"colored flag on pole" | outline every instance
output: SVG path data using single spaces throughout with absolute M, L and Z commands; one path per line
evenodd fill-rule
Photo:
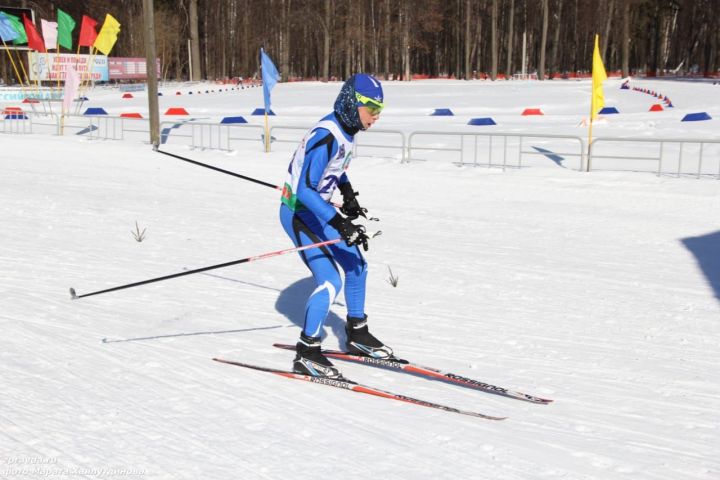
M 91 47 L 97 38 L 97 34 L 96 30 L 97 22 L 89 16 L 83 15 L 81 25 L 78 43 L 79 46 Z
M 35 50 L 39 52 L 46 52 L 45 45 L 42 38 L 36 29 L 34 25 L 27 17 L 28 16 L 23 15 L 23 21 L 27 38 L 27 42 L 30 49 Z
M 5 42 L 11 41 L 15 40 L 18 36 L 18 34 L 11 22 L 4 12 L 0 12 L 0 38 Z
M 18 35 L 12 42 L 17 45 L 27 43 L 27 37 L 25 33 L 25 30 L 20 19 L 20 18 L 5 12 L 2 12 L 7 18 L 14 28 Z
M 69 50 L 72 50 L 72 32 L 77 24 L 70 15 L 58 8 L 57 11 L 57 32 L 59 45 Z
M 604 107 L 604 102 L 603 83 L 607 78 L 606 70 L 603 64 L 599 49 L 599 36 L 596 35 L 593 55 L 592 72 L 592 103 L 591 110 L 592 120 L 596 119 L 599 111 Z
M 261 63 L 262 71 L 263 89 L 265 109 L 265 113 L 269 114 L 271 107 L 271 102 L 270 93 L 281 77 L 269 56 L 265 53 L 263 48 L 261 48 Z
M 68 64 L 68 68 L 66 72 L 63 102 L 63 111 L 68 112 L 72 106 L 73 101 L 77 94 L 80 83 L 80 77 L 72 66 Z
M 58 25 L 56 22 L 52 22 L 41 19 L 41 25 L 42 33 L 44 40 L 45 50 L 54 49 L 57 47 L 57 36 L 58 32 L 57 29 Z
M 117 37 L 120 31 L 121 24 L 110 14 L 106 14 L 106 17 L 102 27 L 93 45 L 94 47 L 105 55 L 109 55 L 109 54 L 117 40 Z

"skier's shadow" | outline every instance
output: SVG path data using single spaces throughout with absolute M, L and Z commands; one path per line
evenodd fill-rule
M 304 325 L 304 319 L 305 305 L 307 300 L 317 285 L 312 277 L 307 277 L 296 282 L 281 291 L 275 305 L 276 310 L 302 329 Z M 335 313 L 330 311 L 324 325 L 324 332 L 323 337 L 334 336 L 337 338 L 340 345 L 344 344 L 346 336 L 344 328 L 346 322 Z

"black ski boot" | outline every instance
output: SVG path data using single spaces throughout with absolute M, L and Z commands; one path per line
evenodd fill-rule
M 394 355 L 392 349 L 384 344 L 370 333 L 367 324 L 367 314 L 362 318 L 356 318 L 348 316 L 345 328 L 347 337 L 346 344 L 347 349 L 350 353 L 367 356 L 375 358 L 390 358 Z
M 300 337 L 300 341 L 296 344 L 296 350 L 297 354 L 293 364 L 293 372 L 316 377 L 321 377 L 337 379 L 342 378 L 340 371 L 321 353 L 321 337 L 309 337 L 302 333 Z

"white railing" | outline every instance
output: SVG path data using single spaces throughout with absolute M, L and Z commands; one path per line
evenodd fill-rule
M 353 155 L 358 156 L 358 150 L 367 148 L 378 149 L 393 151 L 399 151 L 401 163 L 405 161 L 406 144 L 405 135 L 402 131 L 398 130 L 375 129 L 365 132 L 360 136 L 356 136 L 353 149 Z M 313 126 L 289 126 L 277 125 L 270 128 L 271 141 L 274 143 L 291 143 L 296 144 L 300 142 L 305 134 Z M 399 138 L 399 144 L 377 143 L 368 143 L 371 141 L 379 141 L 375 138 L 380 137 L 388 138 L 387 136 Z M 287 131 L 300 133 L 292 134 L 289 138 L 283 133 Z
M 165 121 L 160 123 L 161 144 L 180 141 L 195 149 L 214 149 L 226 151 L 233 151 L 238 142 L 254 142 L 260 145 L 262 140 L 263 127 L 259 125 L 245 124 L 228 124 L 188 121 L 179 121 L 173 122 Z
M 4 114 L 0 115 L 0 132 L 7 134 L 29 134 L 33 133 L 32 125 L 32 121 L 26 114 L 20 113 L 16 115 L 12 114 Z
M 664 174 L 679 177 L 683 175 L 691 175 L 697 178 L 708 177 L 716 177 L 720 180 L 720 140 L 704 139 L 672 138 L 655 139 L 639 138 L 606 138 L 595 138 L 590 145 L 589 152 L 587 171 L 598 170 L 623 170 L 655 172 L 659 176 Z M 602 147 L 612 145 L 612 153 L 604 153 Z
M 581 137 L 561 135 L 507 133 L 497 132 L 489 133 L 461 132 L 416 131 L 409 135 L 407 151 L 407 161 L 420 160 L 414 152 L 423 151 L 457 152 L 459 159 L 457 163 L 461 165 L 495 167 L 505 169 L 509 167 L 522 168 L 524 156 L 543 156 L 550 159 L 561 166 L 566 157 L 577 158 L 577 170 L 582 170 L 584 161 L 584 142 Z M 537 145 L 542 145 L 548 148 L 529 144 L 528 139 L 537 139 Z M 439 137 L 440 141 L 428 144 L 427 139 Z M 569 143 L 570 151 L 558 151 L 558 148 L 567 149 Z M 421 140 L 425 140 L 422 146 L 417 145 Z M 536 150 L 526 150 L 525 147 L 531 147 Z M 447 140 L 452 140 L 451 144 L 447 145 Z M 472 154 L 472 162 L 467 156 Z
M 399 130 L 371 130 L 358 137 L 354 150 L 369 148 L 387 152 L 399 152 L 401 162 L 447 158 L 446 152 L 454 152 L 459 165 L 510 168 L 529 166 L 529 158 L 545 157 L 564 167 L 566 158 L 576 159 L 572 168 L 582 171 L 604 170 L 619 171 L 625 170 L 653 172 L 659 175 L 666 175 L 720 178 L 720 140 L 679 138 L 650 139 L 646 138 L 595 138 L 586 152 L 584 139 L 580 136 L 494 132 L 464 132 L 414 131 L 407 135 Z M 149 119 L 108 116 L 67 115 L 62 118 L 56 114 L 36 112 L 24 112 L 24 116 L 0 116 L 0 133 L 19 134 L 42 133 L 59 135 L 76 134 L 95 139 L 124 140 L 132 139 L 145 142 L 149 140 Z M 227 124 L 181 120 L 161 122 L 161 143 L 179 142 L 194 148 L 230 151 L 238 148 L 240 142 L 250 142 L 262 149 L 264 126 L 249 124 Z M 310 126 L 275 126 L 270 129 L 272 142 L 297 144 Z M 422 159 L 419 152 L 431 152 Z

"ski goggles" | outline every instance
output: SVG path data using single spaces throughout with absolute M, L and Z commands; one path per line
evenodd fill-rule
M 368 97 L 367 97 L 357 92 L 355 94 L 357 100 L 362 106 L 366 107 L 371 115 L 378 115 L 382 111 L 384 107 L 383 103 Z

